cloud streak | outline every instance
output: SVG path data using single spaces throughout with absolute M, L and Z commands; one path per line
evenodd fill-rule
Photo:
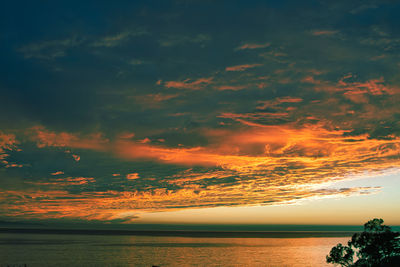
M 246 43 L 236 48 L 235 50 L 246 50 L 251 49 L 249 50 L 257 49 L 266 48 L 270 46 L 270 43 Z
M 147 35 L 150 33 L 147 30 L 143 29 L 136 29 L 138 30 L 130 31 L 125 31 L 112 35 L 110 35 L 100 38 L 92 43 L 91 46 L 96 47 L 102 47 L 109 48 L 118 46 L 129 40 L 129 39 L 133 37 L 137 37 Z
M 186 79 L 182 81 L 168 81 L 164 82 L 164 86 L 167 88 L 187 89 L 194 90 L 198 90 L 203 88 L 208 85 L 212 83 L 213 78 L 212 77 L 210 78 L 200 78 L 196 80 Z
M 226 71 L 245 71 L 245 70 L 257 67 L 262 66 L 262 64 L 245 64 L 241 65 L 237 65 L 228 67 L 225 68 Z

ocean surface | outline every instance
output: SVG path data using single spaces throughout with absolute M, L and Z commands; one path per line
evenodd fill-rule
M 325 257 L 333 246 L 340 242 L 345 244 L 351 237 L 315 237 L 311 234 L 294 235 L 294 238 L 287 234 L 280 238 L 276 234 L 269 238 L 266 234 L 262 238 L 252 237 L 199 237 L 181 236 L 177 237 L 171 236 L 114 235 L 41 233 L 0 233 L 0 266 L 44 266 L 185 266 L 329 266 L 325 261 Z

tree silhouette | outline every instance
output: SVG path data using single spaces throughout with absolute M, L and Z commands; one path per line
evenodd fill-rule
M 327 263 L 339 264 L 342 266 L 371 267 L 396 266 L 400 266 L 400 232 L 393 232 L 389 226 L 383 225 L 383 219 L 375 219 L 368 221 L 364 226 L 364 231 L 361 233 L 355 233 L 352 237 L 347 246 L 339 244 L 332 248 L 326 259 Z M 356 260 L 354 263 L 354 255 L 356 255 Z

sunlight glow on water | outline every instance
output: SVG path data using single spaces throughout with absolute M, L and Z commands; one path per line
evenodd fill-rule
M 106 236 L 84 235 L 58 235 L 36 234 L 0 234 L 0 265 L 9 264 L 27 264 L 27 266 L 150 266 L 154 265 L 163 266 L 325 266 L 325 256 L 333 246 L 340 242 L 347 242 L 348 238 L 198 238 L 176 237 L 140 236 Z

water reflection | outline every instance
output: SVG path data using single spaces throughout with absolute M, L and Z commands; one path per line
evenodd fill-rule
M 346 242 L 349 238 L 335 238 L 331 237 L 323 238 L 215 238 L 181 237 L 133 236 L 106 236 L 70 235 L 19 234 L 0 234 L 0 264 L 28 264 L 28 266 L 150 266 L 154 265 L 163 266 L 293 266 L 325 266 L 325 255 L 329 252 L 330 248 L 340 242 Z

